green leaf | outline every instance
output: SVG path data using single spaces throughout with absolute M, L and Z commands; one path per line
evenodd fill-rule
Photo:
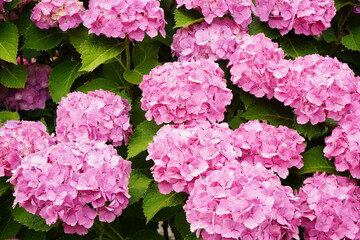
M 132 51 L 132 57 L 133 65 L 135 66 L 140 65 L 150 60 L 155 61 L 159 60 L 158 59 L 158 54 L 161 43 L 159 42 L 146 42 L 144 43 L 140 42 L 135 45 L 135 46 Z
M 3 123 L 9 120 L 20 120 L 20 117 L 18 113 L 17 112 L 5 111 L 0 111 L 0 128 L 2 124 Z
M 196 233 L 191 233 L 185 237 L 184 240 L 198 240 L 203 238 L 198 238 L 196 237 Z
M 282 126 L 292 127 L 294 122 L 294 116 L 290 108 L 283 106 L 283 104 L 274 100 L 270 100 L 262 99 L 250 105 L 248 109 L 241 116 L 248 120 L 266 120 L 271 124 L 275 126 L 284 125 Z
M 14 220 L 26 226 L 30 229 L 32 229 L 36 231 L 43 231 L 45 232 L 51 229 L 54 225 L 50 226 L 46 224 L 45 220 L 39 216 L 31 214 L 24 209 L 20 207 L 17 207 L 12 210 L 12 213 Z
M 323 151 L 324 147 L 322 146 L 316 146 L 307 151 L 302 154 L 303 156 L 304 165 L 301 169 L 297 170 L 296 171 L 298 175 L 307 174 L 317 172 L 326 172 L 330 174 L 336 174 L 336 170 L 332 161 L 331 161 L 325 157 L 324 156 Z
M 258 100 L 258 98 L 248 92 L 243 91 L 245 90 L 239 89 L 240 95 L 240 99 L 243 103 L 245 107 L 246 110 L 250 105 Z
M 44 232 L 35 231 L 30 229 L 24 229 L 19 233 L 17 237 L 22 240 L 45 240 L 46 238 L 46 233 Z
M 81 44 L 88 40 L 92 35 L 91 35 L 87 32 L 90 31 L 86 28 L 81 26 L 79 27 L 74 29 L 70 29 L 66 32 L 70 38 L 70 41 L 71 43 L 78 52 L 80 49 Z
M 19 0 L 13 0 L 10 2 L 6 2 L 2 3 L 4 4 L 4 9 L 7 11 L 11 10 L 17 7 L 17 5 L 21 3 L 23 1 Z
M 294 126 L 293 126 L 298 132 L 298 133 L 303 135 L 309 139 L 310 140 L 315 137 L 316 138 L 321 136 L 326 133 L 327 129 L 327 127 L 323 124 L 320 123 L 316 125 L 312 125 L 311 123 L 303 124 L 299 124 L 296 122 L 294 122 Z
M 143 239 L 150 240 L 162 240 L 164 239 L 160 234 L 155 231 L 148 229 L 141 229 L 143 230 L 138 231 L 134 234 L 129 237 L 129 240 L 145 240 Z
M 240 124 L 247 122 L 245 121 L 247 120 L 240 115 L 242 115 L 242 111 L 240 110 L 238 110 L 235 116 L 229 121 L 229 125 L 231 129 L 235 130 L 235 129 L 239 128 Z
M 18 33 L 17 27 L 12 23 L 8 22 L 1 22 L 0 25 L 0 59 L 16 64 L 16 60 L 18 43 L 19 38 Z
M 294 58 L 301 56 L 317 53 L 317 49 L 311 41 L 295 38 L 297 39 L 281 38 L 280 41 L 280 47 L 284 50 L 286 54 Z
M 333 28 L 330 28 L 326 29 L 326 30 L 322 32 L 321 38 L 325 40 L 324 41 L 327 43 L 330 43 L 336 41 L 336 36 L 334 31 Z
M 154 121 L 145 121 L 141 123 L 140 123 L 135 129 L 131 137 L 130 136 L 130 141 L 128 147 L 128 159 L 132 158 L 132 157 L 136 156 L 143 151 L 145 151 L 147 147 L 150 142 L 153 142 L 153 137 L 157 132 L 160 128 L 161 126 L 157 125 Z
M 126 70 L 123 75 L 125 80 L 133 84 L 139 84 L 142 82 L 143 76 L 147 74 L 155 67 L 161 64 L 156 60 L 150 60 L 148 61 L 137 66 L 136 66 L 134 70 Z
M 28 76 L 27 69 L 22 65 L 12 65 L 8 68 L 4 69 L 0 71 L 0 83 L 9 88 L 24 88 Z
M 251 35 L 255 35 L 260 33 L 264 33 L 267 38 L 274 39 L 280 37 L 280 34 L 278 30 L 277 29 L 273 29 L 268 26 L 267 22 L 261 22 L 259 18 L 256 17 L 255 16 L 249 26 L 249 34 Z
M 34 25 L 31 25 L 25 35 L 24 44 L 21 49 L 27 49 L 44 50 L 48 50 L 53 48 L 59 44 L 62 40 L 63 38 L 63 34 L 59 30 L 55 28 L 51 28 L 47 30 L 38 28 Z
M 131 175 L 130 173 L 129 189 L 129 193 L 131 197 L 129 203 L 130 204 L 134 203 L 138 201 L 142 198 L 149 186 L 149 184 L 153 181 L 147 177 L 139 171 L 137 170 L 132 170 Z
M 177 193 L 173 192 L 169 194 L 165 195 L 160 193 L 158 189 L 158 185 L 155 183 L 148 189 L 144 196 L 143 203 L 143 211 L 146 218 L 146 221 L 149 222 L 155 215 L 157 213 L 162 209 L 166 207 L 170 207 L 175 206 L 182 204 L 187 197 L 187 195 L 183 193 Z
M 3 177 L 0 177 L 0 196 L 1 196 L 8 190 L 11 185 L 11 184 L 7 182 L 6 183 L 7 179 Z
M 119 55 L 125 48 L 125 44 L 115 39 L 106 38 L 105 36 L 91 36 L 88 40 L 83 42 L 80 46 L 79 51 L 81 55 L 82 61 L 82 66 L 79 71 L 92 71 L 101 64 Z
M 351 23 L 348 28 L 350 34 L 347 35 L 343 37 L 341 41 L 344 46 L 349 49 L 352 50 L 360 51 L 360 24 L 358 23 Z
M 69 92 L 72 85 L 76 78 L 85 73 L 86 72 L 79 72 L 79 71 L 81 64 L 77 62 L 71 61 L 67 62 L 64 62 L 56 66 L 55 67 L 51 73 L 49 77 L 49 90 L 53 100 L 57 103 L 60 102 L 61 98 L 67 95 L 68 91 Z
M 335 0 L 335 7 L 337 11 L 339 10 L 343 7 L 349 4 L 350 1 L 348 0 Z
M 175 20 L 175 24 L 174 28 L 186 27 L 192 24 L 204 21 L 204 17 L 197 11 L 192 9 L 193 10 L 181 9 L 175 9 L 174 14 Z
M 175 224 L 176 228 L 179 232 L 183 238 L 184 238 L 191 233 L 190 228 L 190 226 L 186 219 L 186 215 L 184 211 L 181 211 L 175 215 Z
M 117 83 L 108 79 L 104 78 L 97 78 L 83 85 L 76 89 L 76 91 L 79 91 L 85 93 L 96 90 L 100 89 L 112 92 L 116 94 L 118 94 L 121 92 L 119 91 L 125 88 L 121 86 Z
M 31 12 L 29 12 L 22 15 L 18 18 L 14 20 L 14 24 L 17 26 L 19 33 L 19 35 L 24 35 L 33 24 L 31 20 L 30 21 Z
M 123 75 L 124 70 L 120 65 L 118 62 L 111 62 L 113 63 L 108 63 L 103 65 L 103 73 L 104 77 L 113 81 L 124 87 L 128 85 L 126 81 L 124 80 Z
M 19 231 L 21 226 L 21 224 L 16 222 L 12 219 L 10 214 L 9 213 L 9 218 L 6 218 L 6 222 L 5 225 L 1 226 L 0 225 L 0 230 L 2 226 L 3 227 L 1 232 L 0 233 L 0 239 L 8 239 L 15 238 L 15 237 Z M 3 212 L 2 214 L 4 214 Z M 3 224 L 3 221 L 2 222 Z

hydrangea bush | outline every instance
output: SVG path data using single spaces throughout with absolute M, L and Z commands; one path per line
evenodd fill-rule
M 360 0 L 195 0 L 0 0 L 0 239 L 37 239 L 62 240 L 66 239 L 135 240 L 151 239 L 178 240 L 287 240 L 360 239 L 360 127 Z

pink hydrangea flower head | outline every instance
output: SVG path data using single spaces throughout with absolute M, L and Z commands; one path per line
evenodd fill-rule
M 256 16 L 260 17 L 260 21 L 268 22 L 269 27 L 279 29 L 280 34 L 284 35 L 288 33 L 292 29 L 294 21 L 296 17 L 298 6 L 301 1 L 299 0 L 256 0 L 256 4 L 254 12 Z
M 268 239 L 270 240 L 281 239 L 291 240 L 292 238 L 299 239 L 298 232 L 298 228 L 300 215 L 297 206 L 298 198 L 295 197 L 291 188 L 287 186 L 282 186 L 279 178 L 271 171 L 265 169 L 261 164 L 253 165 L 246 162 L 231 162 L 220 169 L 211 171 L 204 177 L 197 179 L 184 208 L 187 220 L 190 224 L 191 231 L 201 233 L 204 240 L 213 239 L 225 239 L 229 240 L 246 239 Z
M 128 36 L 130 40 L 142 41 L 145 37 L 145 33 L 151 37 L 156 37 L 159 31 L 164 38 L 165 36 L 165 32 L 164 28 L 166 23 L 164 19 L 164 11 L 160 6 L 160 2 L 156 0 L 129 0 L 119 1 L 97 0 L 90 0 L 89 4 L 89 8 L 85 13 L 83 17 L 83 25 L 89 29 L 89 33 L 94 33 L 97 35 L 103 34 L 108 37 L 119 38 L 124 38 Z
M 28 74 L 28 78 L 24 88 L 9 88 L 7 91 L 3 101 L 5 105 L 8 109 L 23 110 L 45 109 L 46 100 L 50 98 L 48 87 L 48 79 L 51 72 L 52 68 L 47 65 L 41 65 L 34 63 L 25 63 L 24 65 L 27 69 Z
M 13 175 L 9 180 L 14 186 L 14 206 L 18 204 L 29 212 L 40 216 L 45 219 L 48 225 L 54 224 L 59 219 L 63 224 L 65 233 L 69 233 L 86 234 L 88 229 L 93 225 L 95 217 L 99 215 L 99 220 L 105 222 L 111 222 L 122 213 L 123 209 L 127 206 L 130 196 L 128 193 L 128 185 L 131 168 L 131 162 L 125 160 L 120 157 L 114 147 L 101 142 L 92 141 L 85 143 L 61 143 L 24 157 L 21 165 L 15 170 Z
M 233 52 L 237 44 L 246 30 L 237 24 L 234 20 L 227 18 L 221 19 L 217 18 L 210 24 L 204 22 L 196 24 L 193 24 L 187 27 L 178 29 L 176 33 L 173 37 L 173 41 L 171 47 L 174 56 L 177 56 L 179 61 L 204 58 L 208 58 L 213 60 L 228 59 Z
M 199 9 L 204 16 L 206 22 L 210 24 L 212 23 L 214 19 L 218 17 L 222 17 L 229 13 L 231 14 L 237 24 L 238 24 L 243 28 L 247 28 L 249 24 L 250 24 L 252 20 L 251 11 L 254 7 L 251 0 L 192 0 L 176 0 L 178 8 L 184 5 L 188 9 Z
M 82 21 L 82 15 L 84 14 L 85 10 L 81 1 L 77 0 L 42 0 L 36 4 L 32 11 L 30 18 L 35 24 L 38 27 L 42 29 L 47 29 L 58 26 L 62 31 L 66 31 L 67 29 L 76 28 Z
M 284 59 L 284 51 L 262 33 L 255 35 L 244 35 L 238 44 L 234 52 L 230 57 L 229 62 L 231 77 L 231 81 L 236 84 L 245 91 L 249 92 L 257 97 L 263 97 L 265 94 L 269 99 L 273 97 L 273 93 L 275 86 L 275 80 L 274 73 L 277 69 L 279 65 Z
M 218 122 L 224 120 L 225 107 L 230 104 L 232 97 L 232 93 L 226 86 L 226 81 L 224 78 L 224 73 L 217 63 L 207 59 L 201 59 L 197 61 L 187 61 L 166 63 L 151 70 L 148 75 L 144 75 L 142 83 L 139 86 L 142 91 L 141 107 L 146 113 L 147 120 L 154 119 L 157 124 L 168 123 L 172 121 L 175 123 L 181 123 L 190 120 L 203 120 L 207 119 L 212 122 Z
M 336 13 L 335 2 L 334 0 L 303 0 L 299 2 L 298 9 L 296 14 L 296 18 L 294 20 L 293 27 L 296 34 L 315 35 L 320 36 L 322 32 L 331 26 L 331 21 L 333 17 L 334 17 Z
M 160 193 L 167 194 L 173 190 L 177 192 L 190 192 L 196 179 L 205 175 L 211 170 L 220 168 L 226 163 L 230 161 L 235 160 L 236 156 L 241 156 L 241 150 L 234 147 L 232 135 L 232 131 L 226 123 L 216 124 L 212 124 L 206 121 L 200 122 L 192 121 L 185 124 L 171 125 L 165 125 L 159 130 L 154 138 L 154 142 L 149 144 L 147 150 L 149 154 L 147 160 L 153 160 L 155 165 L 151 168 L 154 179 L 158 182 Z
M 126 145 L 132 132 L 132 127 L 130 123 L 129 111 L 131 107 L 127 100 L 122 98 L 114 93 L 103 90 L 95 90 L 87 93 L 75 92 L 70 93 L 60 101 L 57 111 L 56 128 L 57 141 L 62 142 L 80 142 L 92 140 L 101 141 L 110 141 L 115 146 L 120 146 L 124 140 Z
M 315 173 L 313 177 L 307 178 L 297 195 L 300 199 L 298 207 L 301 211 L 301 226 L 305 228 L 304 235 L 304 239 L 335 239 L 360 239 L 360 200 L 360 189 L 354 181 L 342 176 L 332 175 L 327 175 L 324 173 Z
M 295 167 L 299 169 L 303 166 L 303 163 L 301 154 L 305 149 L 304 138 L 299 135 L 297 131 L 283 126 L 276 127 L 265 123 L 261 123 L 257 120 L 241 124 L 239 128 L 234 131 L 235 145 L 242 150 L 242 155 L 239 161 L 246 161 L 253 164 L 259 163 L 263 164 L 266 168 L 270 169 L 278 174 L 282 178 L 286 178 L 289 173 L 288 168 Z
M 10 2 L 13 0 L 0 0 L 0 12 L 4 12 L 5 11 L 4 6 L 3 7 L 4 2 Z
M 327 117 L 338 120 L 343 116 L 343 111 L 351 102 L 352 95 L 357 91 L 357 81 L 353 71 L 349 68 L 347 64 L 342 63 L 335 58 L 321 56 L 316 54 L 296 58 L 294 61 L 287 61 L 287 72 L 283 73 L 283 77 L 277 79 L 274 96 L 280 101 L 284 101 L 285 105 L 289 105 L 294 108 L 297 115 L 297 123 L 304 124 L 310 121 L 313 125 L 325 121 Z
M 24 121 L 19 121 L 11 120 L 4 123 L 0 129 L 0 176 L 12 176 L 11 171 L 15 169 L 21 164 L 21 159 L 26 156 L 44 149 L 50 146 L 55 144 L 55 138 L 53 135 L 49 135 L 46 131 L 46 126 L 42 122 Z
M 351 174 L 354 178 L 360 179 L 360 114 L 349 114 L 345 117 L 339 122 L 339 126 L 332 130 L 331 135 L 325 138 L 325 142 L 324 155 L 330 159 L 334 158 L 334 163 L 336 167 L 337 171 L 342 171 L 349 170 Z

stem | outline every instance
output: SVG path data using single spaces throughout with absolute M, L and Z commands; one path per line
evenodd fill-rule
M 126 35 L 125 42 L 126 59 L 126 68 L 127 70 L 131 70 L 131 62 L 130 47 L 130 41 L 128 35 Z
M 113 236 L 111 233 L 106 230 L 102 223 L 101 223 L 97 221 L 95 221 L 94 224 L 96 228 L 100 231 L 100 235 L 102 236 L 104 235 L 111 239 L 112 240 L 127 240 L 119 234 L 109 223 L 108 225 L 112 230 L 117 236 L 118 237 Z
M 120 65 L 121 65 L 124 70 L 129 70 L 127 68 L 121 60 L 120 58 L 116 57 L 116 59 Z

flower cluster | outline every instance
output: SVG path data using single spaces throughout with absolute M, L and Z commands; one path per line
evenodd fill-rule
M 210 24 L 217 17 L 222 17 L 229 13 L 231 14 L 237 24 L 239 24 L 242 28 L 246 28 L 250 24 L 252 20 L 251 11 L 253 7 L 252 0 L 226 0 L 228 1 L 220 0 L 176 0 L 178 8 L 184 5 L 188 9 L 199 9 L 204 16 L 206 22 Z
M 86 93 L 76 92 L 70 93 L 60 101 L 57 111 L 57 124 L 56 128 L 57 140 L 60 142 L 82 142 L 90 140 L 103 141 L 110 141 L 115 146 L 120 146 L 124 140 L 126 145 L 132 132 L 132 128 L 129 117 L 130 106 L 128 101 L 111 92 L 102 90 L 97 90 Z
M 295 112 L 298 116 L 297 121 L 301 124 L 311 121 L 312 125 L 325 121 L 328 116 L 338 121 L 341 117 L 345 108 L 351 101 L 352 94 L 356 93 L 357 89 L 357 82 L 353 72 L 346 64 L 339 62 L 336 58 L 324 57 L 316 54 L 299 57 L 292 61 L 289 61 L 278 70 L 278 72 L 285 71 L 282 74 L 283 77 L 278 78 L 277 81 L 274 96 L 285 104 L 295 108 Z
M 297 196 L 300 198 L 299 208 L 302 215 L 301 220 L 301 224 L 305 229 L 305 239 L 360 239 L 360 190 L 355 181 L 349 180 L 348 178 L 340 176 L 315 173 L 314 176 L 306 179 Z
M 268 22 L 270 27 L 278 29 L 282 35 L 287 34 L 292 29 L 294 29 L 296 34 L 315 35 L 319 36 L 323 31 L 331 26 L 331 19 L 335 16 L 336 12 L 334 0 L 317 0 L 313 1 L 287 0 L 273 0 L 269 1 L 265 0 L 256 0 L 256 6 L 254 12 L 260 19 L 261 21 Z
M 289 240 L 293 238 L 298 239 L 298 228 L 300 215 L 297 207 L 298 199 L 294 196 L 291 188 L 287 186 L 282 186 L 279 178 L 271 171 L 265 169 L 261 164 L 253 165 L 246 162 L 239 163 L 233 162 L 220 169 L 211 171 L 205 177 L 197 179 L 184 208 L 187 220 L 190 224 L 191 231 L 201 232 L 204 240 L 211 239 L 285 239 Z
M 25 87 L 20 89 L 3 89 L 4 93 L 2 95 L 5 106 L 9 109 L 13 109 L 17 110 L 19 109 L 23 110 L 44 109 L 46 101 L 50 96 L 48 88 L 48 79 L 51 72 L 52 68 L 47 65 L 41 65 L 34 63 L 29 63 L 24 65 L 27 69 L 28 74 L 28 78 L 26 82 Z
M 82 16 L 85 10 L 81 1 L 77 0 L 55 0 L 57 1 L 49 0 L 42 0 L 36 4 L 32 11 L 30 18 L 35 24 L 38 27 L 42 29 L 47 29 L 51 27 L 59 26 L 62 31 L 66 31 L 67 29 L 76 28 L 82 21 Z
M 360 116 L 359 114 L 348 114 L 343 120 L 339 122 L 339 126 L 332 130 L 332 134 L 325 139 L 326 146 L 324 149 L 324 155 L 330 159 L 334 158 L 334 161 L 337 171 L 342 171 L 349 170 L 352 176 L 359 179 L 360 177 Z
M 277 173 L 282 178 L 286 178 L 288 174 L 288 168 L 294 167 L 301 168 L 303 164 L 301 153 L 305 150 L 304 138 L 299 135 L 297 131 L 283 126 L 276 127 L 265 123 L 261 123 L 258 121 L 250 121 L 244 124 L 241 124 L 239 128 L 234 131 L 235 143 L 242 151 L 242 155 L 239 161 L 246 161 L 253 164 L 261 163 L 266 167 Z
M 21 159 L 26 156 L 44 149 L 50 146 L 55 144 L 55 140 L 54 136 L 50 135 L 46 132 L 46 126 L 42 122 L 22 121 L 18 121 L 12 120 L 4 123 L 0 129 L 0 176 L 11 176 L 11 171 L 17 168 L 21 163 Z
M 179 29 L 173 37 L 173 41 L 171 47 L 174 56 L 178 56 L 178 60 L 187 60 L 204 58 L 208 58 L 214 60 L 225 59 L 229 59 L 230 55 L 234 52 L 236 45 L 242 37 L 246 29 L 240 27 L 235 21 L 228 18 L 219 19 L 217 18 L 210 24 L 204 22 L 197 24 L 193 24 L 187 27 Z
M 273 92 L 275 87 L 276 81 L 274 74 L 284 59 L 284 51 L 276 45 L 278 44 L 273 42 L 262 33 L 255 35 L 243 35 L 236 48 L 234 53 L 230 57 L 229 62 L 231 77 L 231 81 L 236 84 L 244 90 L 249 92 L 258 97 L 263 97 L 265 94 L 269 99 L 273 97 Z
M 97 0 L 90 0 L 89 4 L 89 8 L 85 13 L 83 17 L 83 25 L 89 29 L 89 33 L 94 33 L 98 35 L 103 34 L 108 37 L 119 38 L 125 38 L 127 34 L 130 40 L 142 41 L 145 37 L 145 33 L 151 37 L 155 37 L 159 31 L 164 38 L 165 36 L 165 23 L 163 10 L 160 6 L 160 2 L 156 0 L 129 0 L 119 1 Z
M 177 192 L 190 192 L 195 180 L 201 176 L 206 175 L 209 171 L 220 168 L 226 163 L 231 160 L 235 160 L 235 156 L 241 156 L 241 150 L 234 147 L 232 135 L 232 131 L 226 123 L 218 124 L 210 124 L 208 121 L 200 122 L 193 121 L 186 124 L 172 125 L 165 125 L 159 130 L 154 138 L 154 142 L 149 144 L 147 150 L 149 154 L 147 160 L 152 159 L 155 165 L 151 168 L 154 179 L 159 183 L 159 189 L 161 193 L 168 194 L 173 190 Z
M 23 158 L 22 163 L 15 171 L 10 181 L 14 186 L 14 195 L 15 197 L 14 206 L 18 203 L 28 211 L 38 215 L 45 219 L 47 224 L 54 224 L 58 219 L 62 221 L 65 233 L 69 233 L 86 234 L 88 229 L 92 226 L 97 214 L 100 221 L 106 222 L 110 222 L 114 220 L 116 216 L 119 216 L 127 205 L 130 197 L 128 193 L 128 184 L 131 168 L 131 162 L 122 159 L 117 153 L 116 149 L 102 142 L 89 142 L 87 143 L 63 143 L 52 146 L 43 150 L 27 156 Z
M 141 107 L 146 113 L 147 120 L 154 118 L 157 124 L 168 123 L 172 121 L 175 123 L 180 123 L 189 120 L 203 120 L 207 119 L 212 122 L 222 121 L 224 118 L 225 107 L 230 104 L 232 97 L 232 93 L 226 86 L 226 81 L 224 78 L 224 73 L 221 69 L 218 64 L 210 60 L 201 59 L 197 61 L 189 61 L 165 63 L 164 65 L 156 67 L 150 71 L 149 75 L 144 75 L 142 83 L 139 86 L 142 91 Z

